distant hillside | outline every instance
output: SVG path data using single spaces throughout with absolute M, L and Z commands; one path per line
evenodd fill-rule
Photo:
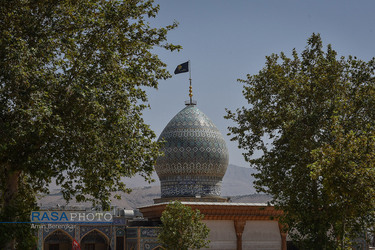
M 261 203 L 269 201 L 269 197 L 263 194 L 254 194 L 255 190 L 253 186 L 254 177 L 250 175 L 255 172 L 253 169 L 241 167 L 233 165 L 229 165 L 226 173 L 223 179 L 222 188 L 222 196 L 227 197 L 231 197 L 231 202 L 252 202 Z M 145 182 L 142 176 L 136 176 L 132 178 L 124 178 L 124 181 L 128 187 L 134 189 L 130 194 L 120 193 L 121 197 L 121 201 L 111 197 L 112 205 L 129 209 L 135 208 L 147 205 L 153 204 L 153 199 L 160 198 L 160 183 L 157 175 L 154 173 L 152 178 L 156 181 L 152 183 Z M 65 202 L 59 189 L 51 190 L 51 194 L 38 198 L 38 204 L 42 207 L 47 208 L 65 205 Z M 90 203 L 78 203 L 71 201 L 68 206 L 74 206 L 91 207 Z
M 132 194 L 127 194 L 121 193 L 121 200 L 118 200 L 112 197 L 111 200 L 112 205 L 122 208 L 127 209 L 133 209 L 152 204 L 154 203 L 153 200 L 160 197 L 160 186 L 149 186 L 151 187 L 134 188 Z M 45 196 L 38 199 L 38 203 L 43 209 L 58 207 L 62 207 L 66 205 L 66 204 L 62 197 L 60 190 L 54 190 L 50 194 Z M 272 199 L 266 194 L 250 194 L 248 195 L 234 196 L 230 196 L 230 202 L 237 203 L 266 203 Z M 67 206 L 83 207 L 81 208 L 91 207 L 91 203 L 78 203 L 72 200 Z
M 134 188 L 132 192 L 128 194 L 122 192 L 114 193 L 111 198 L 111 205 L 119 207 L 126 209 L 134 209 L 139 207 L 148 205 L 153 204 L 153 199 L 160 198 L 160 186 L 147 186 L 149 187 Z M 58 189 L 50 190 L 50 194 L 42 196 L 38 198 L 38 205 L 42 208 L 47 209 L 57 207 L 69 206 L 86 208 L 91 206 L 91 202 L 78 203 L 74 200 L 70 201 L 68 205 L 63 198 L 61 191 Z M 116 194 L 120 194 L 122 200 L 119 200 L 113 197 Z
M 269 195 L 265 194 L 251 194 L 249 195 L 235 196 L 231 196 L 230 199 L 231 202 L 242 203 L 265 203 L 270 202 L 272 198 Z
M 252 194 L 256 192 L 253 186 L 254 177 L 250 175 L 256 172 L 251 168 L 240 167 L 235 165 L 230 164 L 225 175 L 223 179 L 222 186 L 222 196 L 234 196 Z

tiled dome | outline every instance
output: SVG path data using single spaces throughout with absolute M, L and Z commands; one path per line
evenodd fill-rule
M 188 105 L 175 116 L 168 124 L 160 135 L 159 140 L 166 141 L 163 148 L 164 156 L 158 158 L 155 168 L 161 182 L 161 194 L 162 198 L 173 197 L 194 197 L 199 195 L 203 197 L 208 196 L 220 196 L 221 192 L 221 182 L 228 165 L 228 151 L 224 140 L 220 132 L 209 118 L 194 105 Z

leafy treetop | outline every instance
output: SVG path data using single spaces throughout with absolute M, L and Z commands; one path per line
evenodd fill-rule
M 120 177 L 126 176 L 131 177 L 140 172 L 149 181 L 154 161 L 159 155 L 159 145 L 155 140 L 155 134 L 142 119 L 142 112 L 147 106 L 146 87 L 157 88 L 159 80 L 167 79 L 170 75 L 166 70 L 166 66 L 151 50 L 157 46 L 172 51 L 181 47 L 166 42 L 168 32 L 176 27 L 176 23 L 160 28 L 153 28 L 150 23 L 157 14 L 160 7 L 151 0 L 138 0 L 108 1 L 104 0 L 52 1 L 17 0 L 13 1 L 0 0 L 0 191 L 1 199 L 0 214 L 7 220 L 18 217 L 14 213 L 21 204 L 17 203 L 17 195 L 26 195 L 19 190 L 27 190 L 32 197 L 38 192 L 45 192 L 53 177 L 61 188 L 66 201 L 74 197 L 79 201 L 90 200 L 100 203 L 103 208 L 108 208 L 110 192 L 119 190 L 128 191 Z
M 250 75 L 244 80 L 239 80 L 244 86 L 243 94 L 249 105 L 234 112 L 228 111 L 226 118 L 234 120 L 238 125 L 229 128 L 234 140 L 238 141 L 239 147 L 245 149 L 245 159 L 259 171 L 255 176 L 257 190 L 271 194 L 277 207 L 285 212 L 281 221 L 289 226 L 289 234 L 303 249 L 344 248 L 350 238 L 354 238 L 366 227 L 373 225 L 375 202 L 375 122 L 375 80 L 374 76 L 375 58 L 366 63 L 352 56 L 337 58 L 337 54 L 329 44 L 324 52 L 320 34 L 314 34 L 309 38 L 307 48 L 299 56 L 294 49 L 290 59 L 284 53 L 276 54 L 266 57 L 266 65 L 257 75 Z M 255 150 L 262 153 L 260 157 L 254 157 Z
M 162 222 L 162 227 L 158 237 L 159 237 L 159 241 L 169 249 L 181 250 L 194 249 L 199 249 L 204 247 L 208 247 L 210 242 L 207 238 L 209 233 L 209 229 L 206 224 L 201 221 L 204 217 L 199 210 L 193 210 L 191 207 L 183 205 L 180 201 L 174 201 L 167 205 L 165 210 L 162 214 L 161 220 Z

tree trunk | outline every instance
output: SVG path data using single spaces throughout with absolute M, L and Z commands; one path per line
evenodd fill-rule
M 9 171 L 9 167 L 8 167 L 5 174 L 7 183 L 6 182 L 6 187 L 4 191 L 3 197 L 3 201 L 4 209 L 5 210 L 8 208 L 12 201 L 15 197 L 18 191 L 19 185 L 19 179 L 21 172 L 20 170 L 14 171 Z
M 19 186 L 19 179 L 21 174 L 20 170 L 15 171 L 11 171 L 11 169 L 8 165 L 5 170 L 6 186 L 3 194 L 2 201 L 2 209 L 1 213 L 5 215 L 6 215 L 5 220 L 8 221 L 15 221 L 15 217 L 11 216 L 12 210 L 12 203 L 18 192 Z M 11 239 L 3 245 L 4 249 L 7 250 L 11 250 L 15 249 L 16 245 L 16 243 L 15 239 Z
M 15 239 L 13 239 L 5 243 L 4 250 L 13 250 L 17 249 L 15 247 Z

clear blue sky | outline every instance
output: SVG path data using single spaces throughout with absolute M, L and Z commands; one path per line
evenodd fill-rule
M 170 53 L 159 49 L 154 50 L 167 65 L 167 69 L 172 73 L 178 64 L 190 60 L 192 65 L 192 73 L 194 98 L 198 103 L 198 108 L 206 114 L 216 125 L 225 137 L 230 155 L 230 163 L 245 167 L 250 165 L 244 161 L 236 142 L 231 142 L 227 134 L 227 127 L 234 124 L 223 118 L 226 108 L 233 110 L 247 104 L 242 94 L 242 85 L 236 81 L 239 77 L 244 79 L 247 74 L 256 74 L 265 64 L 265 56 L 282 51 L 289 55 L 294 47 L 300 53 L 306 45 L 307 38 L 314 32 L 320 33 L 325 46 L 330 43 L 340 56 L 352 55 L 366 61 L 375 56 L 375 1 L 321 0 L 239 0 L 233 1 L 225 0 L 159 0 L 160 12 L 156 19 L 152 20 L 151 26 L 159 27 L 171 24 L 175 20 L 179 23 L 179 27 L 168 34 L 168 42 L 183 45 L 183 51 Z M 175 75 L 170 79 L 160 82 L 158 90 L 147 90 L 151 110 L 145 111 L 144 116 L 146 123 L 150 124 L 152 129 L 159 135 L 172 117 L 184 108 L 184 101 L 188 99 L 188 73 Z

